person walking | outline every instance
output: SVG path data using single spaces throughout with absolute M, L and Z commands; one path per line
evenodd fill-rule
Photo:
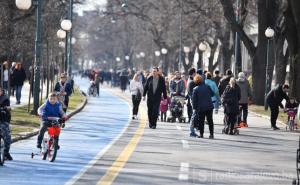
M 252 93 L 251 88 L 249 82 L 246 77 L 246 75 L 242 72 L 241 71 L 238 75 L 237 85 L 240 87 L 241 93 L 241 98 L 239 102 L 240 108 L 240 115 L 238 120 L 238 124 L 239 123 L 243 122 L 243 126 L 248 127 L 247 121 L 248 111 L 248 103 L 252 98 Z
M 56 83 L 54 90 L 58 95 L 59 93 L 59 100 L 62 104 L 63 105 L 63 109 L 66 113 L 68 107 L 69 101 L 69 96 L 71 96 L 72 92 L 71 84 L 66 81 L 67 79 L 65 72 L 60 75 L 60 81 Z
M 8 88 L 9 74 L 8 62 L 6 60 L 3 64 L 3 91 L 4 89 L 7 94 Z
M 126 92 L 124 91 L 127 89 L 128 77 L 128 71 L 127 73 L 126 69 L 122 69 L 124 70 L 120 73 L 120 85 L 122 92 Z
M 166 90 L 165 81 L 163 77 L 159 76 L 158 71 L 159 69 L 155 66 L 152 70 L 152 76 L 149 77 L 146 82 L 144 89 L 143 95 L 143 99 L 144 101 L 147 94 L 148 120 L 149 118 L 149 127 L 153 129 L 156 129 L 158 116 L 159 114 L 159 109 L 162 93 L 165 100 L 167 98 L 167 94 Z
M 195 84 L 193 80 L 196 74 L 196 69 L 194 68 L 190 68 L 188 72 L 189 76 L 187 84 L 187 93 L 186 97 L 188 101 L 187 104 L 188 121 L 189 123 L 191 120 L 191 119 L 193 112 L 191 101 L 192 97 L 193 89 L 195 86 Z
M 26 78 L 26 74 L 24 68 L 23 68 L 21 63 L 17 63 L 14 70 L 13 69 L 12 75 L 12 79 L 14 86 L 14 88 L 16 92 L 16 104 L 20 104 L 21 102 L 21 96 L 22 88 L 24 84 L 24 82 Z
M 175 96 L 180 96 L 184 97 L 185 95 L 185 86 L 184 81 L 181 77 L 181 76 L 180 72 L 176 71 L 175 73 L 175 77 L 170 81 L 170 94 L 172 97 Z
M 233 133 L 234 127 L 237 121 L 237 117 L 239 113 L 239 101 L 241 97 L 241 94 L 239 86 L 236 84 L 236 80 L 232 77 L 229 82 L 229 85 L 227 85 L 222 96 L 222 100 L 224 107 L 224 112 L 227 118 L 226 117 L 227 123 L 228 128 L 229 126 L 229 134 L 232 135 L 233 135 Z
M 10 81 L 11 79 L 10 83 L 11 81 L 10 86 L 10 91 L 11 89 L 10 95 L 13 96 L 14 96 L 15 92 L 15 87 L 13 83 L 13 72 L 16 66 L 16 62 L 12 62 L 12 65 L 10 69 Z
M 97 95 L 99 98 L 100 94 L 100 83 L 102 80 L 102 79 L 98 73 L 96 73 L 95 78 L 95 83 L 97 91 Z
M 212 80 L 212 76 L 210 72 L 207 72 L 206 75 L 205 84 L 210 87 L 210 88 L 212 91 L 214 95 L 213 94 L 212 100 L 214 107 L 215 113 L 217 114 L 219 109 L 220 99 L 219 91 L 217 86 L 215 82 L 215 81 Z
M 212 78 L 213 82 L 214 80 L 217 86 L 218 86 L 220 81 L 222 77 L 220 75 L 220 71 L 219 70 L 215 70 L 214 74 L 216 75 Z
M 133 78 L 130 82 L 130 86 L 129 87 L 132 98 L 133 109 L 132 112 L 132 119 L 137 119 L 138 112 L 140 103 L 142 98 L 143 90 L 143 86 L 140 75 L 139 73 L 136 73 Z
M 219 93 L 221 95 L 222 95 L 225 89 L 229 83 L 230 80 L 233 76 L 233 74 L 231 70 L 229 69 L 226 70 L 226 75 L 221 79 L 218 85 Z
M 204 137 L 204 133 L 205 117 L 207 121 L 208 122 L 210 134 L 209 138 L 212 139 L 214 138 L 214 133 L 213 112 L 213 104 L 211 100 L 211 98 L 213 95 L 213 93 L 209 86 L 206 85 L 204 80 L 203 80 L 202 76 L 198 75 L 197 74 L 194 78 L 197 86 L 194 88 L 192 98 L 192 102 L 193 110 L 197 116 L 197 120 L 199 127 L 200 134 L 199 137 L 202 138 Z
M 267 103 L 271 110 L 271 126 L 273 129 L 274 130 L 278 130 L 280 129 L 276 126 L 276 122 L 278 117 L 279 111 L 279 107 L 284 108 L 282 103 L 281 103 L 284 98 L 288 103 L 289 99 L 289 98 L 287 94 L 286 94 L 289 90 L 289 85 L 286 84 L 282 85 L 278 84 L 277 86 L 270 91 L 267 95 L 266 99 Z

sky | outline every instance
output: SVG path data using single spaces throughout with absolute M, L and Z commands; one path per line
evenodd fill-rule
M 82 16 L 83 11 L 96 10 L 94 9 L 98 6 L 102 6 L 106 4 L 107 0 L 85 0 L 85 1 L 84 5 L 76 5 L 75 7 L 75 11 L 78 12 L 79 15 Z

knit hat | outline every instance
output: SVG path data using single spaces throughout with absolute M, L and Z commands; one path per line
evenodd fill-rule
M 203 71 L 200 67 L 197 71 L 197 74 L 202 75 L 203 75 Z
M 243 79 L 243 81 L 246 77 L 244 73 L 245 72 L 240 72 L 238 75 L 238 79 Z

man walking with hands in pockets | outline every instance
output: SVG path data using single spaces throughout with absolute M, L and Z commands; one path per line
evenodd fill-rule
M 159 113 L 159 109 L 162 93 L 165 100 L 167 97 L 165 82 L 164 78 L 158 74 L 159 68 L 155 66 L 152 70 L 152 74 L 147 80 L 145 84 L 143 95 L 143 100 L 145 100 L 146 93 L 147 95 L 147 101 L 148 113 L 149 127 L 152 129 L 156 129 L 157 121 Z

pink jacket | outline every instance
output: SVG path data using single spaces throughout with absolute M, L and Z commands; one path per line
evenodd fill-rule
M 161 98 L 160 107 L 160 112 L 167 112 L 168 109 L 171 101 L 170 100 L 169 96 L 167 99 Z

